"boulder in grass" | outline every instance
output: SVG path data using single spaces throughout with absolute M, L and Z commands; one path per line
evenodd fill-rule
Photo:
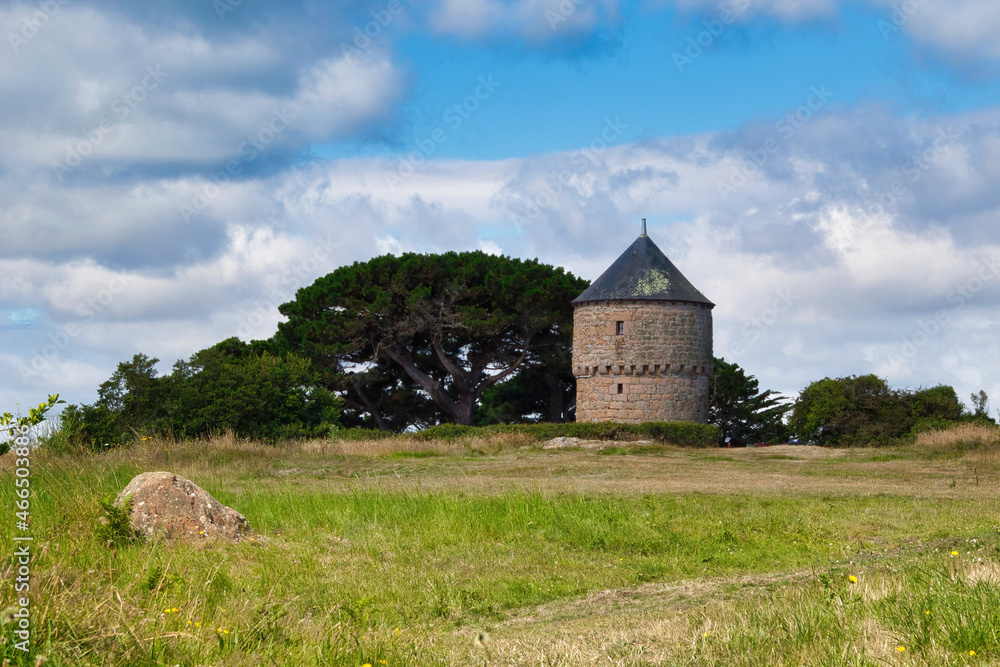
M 602 450 L 611 447 L 626 447 L 632 445 L 646 445 L 652 443 L 647 440 L 620 442 L 612 441 L 586 440 L 574 437 L 555 437 L 544 442 L 541 449 L 551 449 L 578 448 L 586 450 Z
M 169 538 L 189 538 L 200 539 L 216 537 L 237 540 L 251 533 L 247 520 L 238 512 L 222 504 L 205 491 L 186 478 L 169 472 L 147 472 L 134 477 L 116 498 L 115 505 L 121 505 L 127 497 L 131 498 L 131 524 L 133 529 L 145 536 L 161 534 Z

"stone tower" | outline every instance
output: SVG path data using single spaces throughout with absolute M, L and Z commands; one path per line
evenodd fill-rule
M 705 422 L 708 414 L 709 382 L 713 364 L 712 303 L 688 281 L 646 234 L 644 219 L 641 235 L 590 287 L 574 300 L 573 371 L 577 381 L 576 421 L 581 422 L 606 421 L 632 423 L 657 420 Z

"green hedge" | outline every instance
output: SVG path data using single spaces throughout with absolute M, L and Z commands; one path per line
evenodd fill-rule
M 717 426 L 687 422 L 672 422 L 652 421 L 639 424 L 599 423 L 546 423 L 509 425 L 503 424 L 476 427 L 453 424 L 443 424 L 412 433 L 397 436 L 422 440 L 455 440 L 467 437 L 515 434 L 526 436 L 535 441 L 542 441 L 557 437 L 575 437 L 579 438 L 618 441 L 651 440 L 659 443 L 698 448 L 718 445 L 719 434 Z M 366 429 L 340 429 L 331 434 L 335 439 L 352 440 L 391 437 L 387 432 Z

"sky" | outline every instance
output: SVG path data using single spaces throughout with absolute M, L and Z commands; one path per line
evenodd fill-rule
M 993 0 L 270 0 L 42 0 L 0 4 L 0 412 L 25 410 L 56 391 L 70 403 L 91 403 L 118 363 L 140 352 L 159 359 L 160 372 L 225 338 L 268 339 L 282 318 L 277 309 L 303 287 L 340 266 L 387 253 L 481 250 L 554 264 L 593 281 L 633 241 L 646 217 L 651 238 L 715 305 L 714 355 L 736 362 L 768 387 L 793 397 L 815 379 L 875 373 L 899 389 L 951 384 L 963 400 L 983 388 L 1000 408 L 1000 40 L 1000 4 Z

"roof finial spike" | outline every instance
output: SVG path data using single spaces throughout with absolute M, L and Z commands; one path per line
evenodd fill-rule
M 646 218 L 642 218 L 642 222 L 641 231 L 640 237 L 645 237 L 647 236 L 646 227 Z

